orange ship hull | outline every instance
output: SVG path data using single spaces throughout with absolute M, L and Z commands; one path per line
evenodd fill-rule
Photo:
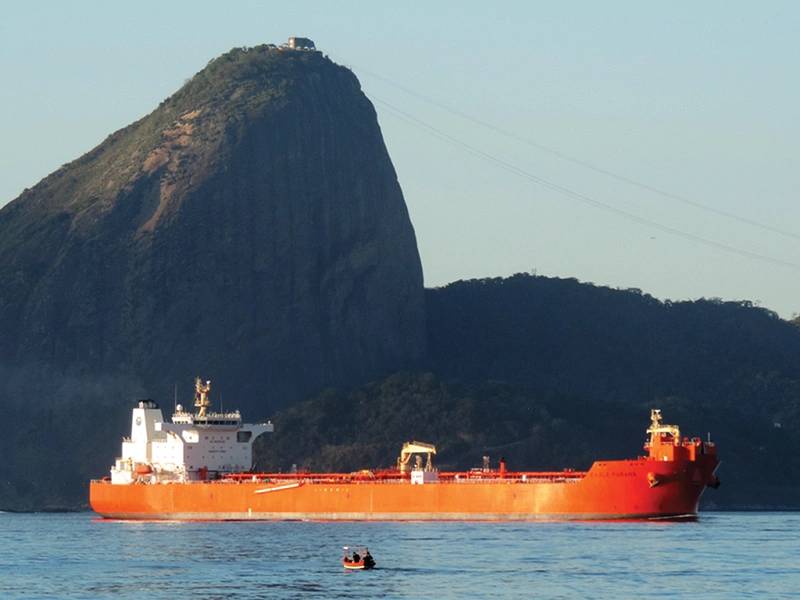
M 318 520 L 493 520 L 689 518 L 696 516 L 700 497 L 706 486 L 715 484 L 716 456 L 695 456 L 693 460 L 656 460 L 644 457 L 637 460 L 596 462 L 586 473 L 484 473 L 442 474 L 439 481 L 417 485 L 398 477 L 364 479 L 345 475 L 248 475 L 221 481 L 119 485 L 104 481 L 91 481 L 90 503 L 94 511 L 107 518 L 126 519 L 273 520 L 311 519 Z

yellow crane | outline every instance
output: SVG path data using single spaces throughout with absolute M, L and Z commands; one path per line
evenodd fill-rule
M 436 447 L 432 444 L 414 441 L 404 443 L 397 461 L 398 470 L 402 473 L 407 473 L 409 469 L 408 465 L 413 455 L 417 455 L 416 468 L 421 468 L 421 458 L 419 455 L 426 455 L 427 459 L 424 471 L 433 471 L 432 456 L 436 454 Z

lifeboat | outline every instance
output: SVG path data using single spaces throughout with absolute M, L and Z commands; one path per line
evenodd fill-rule
M 347 570 L 369 570 L 375 567 L 375 562 L 367 547 L 355 547 L 345 546 L 343 549 L 342 566 Z
M 147 464 L 141 463 L 137 463 L 135 469 L 135 473 L 138 475 L 150 475 L 153 471 L 151 466 Z

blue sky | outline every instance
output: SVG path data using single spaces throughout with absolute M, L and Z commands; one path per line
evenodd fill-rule
M 665 4 L 634 2 L 383 3 L 373 2 L 139 2 L 131 3 L 89 2 L 3 2 L 0 38 L 0 206 L 49 173 L 95 146 L 113 131 L 146 114 L 215 56 L 233 47 L 283 41 L 290 35 L 308 35 L 336 61 L 352 67 L 375 106 L 416 229 L 427 286 L 441 285 L 460 278 L 506 275 L 524 270 L 625 288 L 636 287 L 663 299 L 715 297 L 752 300 L 787 317 L 800 310 L 800 47 L 800 2 L 676 2 Z M 623 181 L 620 177 L 666 193 L 669 197 Z M 611 177 L 574 162 L 586 163 L 616 175 Z

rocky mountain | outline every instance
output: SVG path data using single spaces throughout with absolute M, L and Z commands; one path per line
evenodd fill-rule
M 259 413 L 327 386 L 349 384 L 419 361 L 425 346 L 422 274 L 413 228 L 371 104 L 353 74 L 317 52 L 261 47 L 233 50 L 215 59 L 148 116 L 116 132 L 90 152 L 47 177 L 0 211 L 0 358 L 3 365 L 46 364 L 67 373 L 133 373 L 152 393 L 171 390 L 172 382 L 188 382 L 199 372 L 220 382 L 231 401 L 257 397 Z
M 130 402 L 140 396 L 171 402 L 175 382 L 184 403 L 195 374 L 213 379 L 215 403 L 243 409 L 249 418 L 265 418 L 282 405 L 331 385 L 348 386 L 421 361 L 426 344 L 422 273 L 413 227 L 371 104 L 353 73 L 317 52 L 265 47 L 234 49 L 211 62 L 147 116 L 114 133 L 94 149 L 45 178 L 0 210 L 0 398 L 16 426 L 0 443 L 0 507 L 63 507 L 85 503 L 85 480 L 105 473 L 128 426 Z

